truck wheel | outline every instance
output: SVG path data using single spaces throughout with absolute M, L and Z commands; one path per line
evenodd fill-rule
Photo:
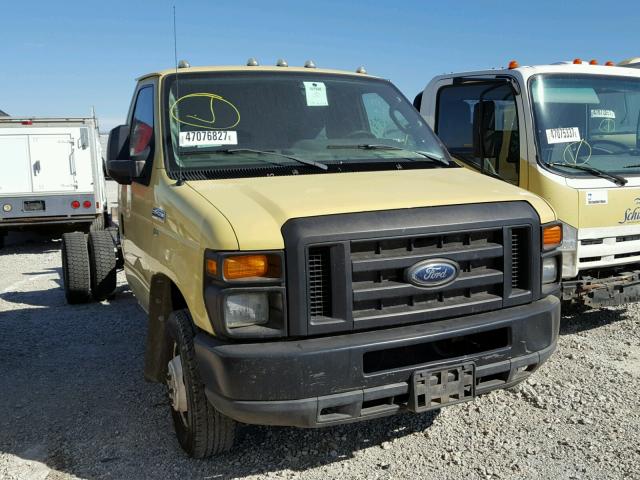
M 116 288 L 116 264 L 115 245 L 110 232 L 103 230 L 89 232 L 88 241 L 88 246 L 90 265 L 90 282 L 92 294 L 95 300 L 100 301 L 107 299 L 113 294 Z
M 62 239 L 62 269 L 65 295 L 66 299 L 69 304 L 87 303 L 91 299 L 89 256 L 85 235 L 81 232 L 72 232 L 63 234 Z
M 208 401 L 204 392 L 204 386 L 201 380 L 196 361 L 193 339 L 194 332 L 189 312 L 185 310 L 179 310 L 172 313 L 169 319 L 169 324 L 176 325 L 172 360 L 168 363 L 167 383 L 171 405 L 171 410 L 174 426 L 179 443 L 189 456 L 196 458 L 204 458 L 230 450 L 234 442 L 236 422 L 216 410 Z

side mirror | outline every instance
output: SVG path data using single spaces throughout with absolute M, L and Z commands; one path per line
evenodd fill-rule
M 120 184 L 126 185 L 130 185 L 134 179 L 142 175 L 145 163 L 150 153 L 150 147 L 148 147 L 133 158 L 129 155 L 129 147 L 130 129 L 128 125 L 121 125 L 111 130 L 109 136 L 107 150 L 107 157 L 106 168 L 108 176 Z
M 473 155 L 477 158 L 497 158 L 501 144 L 496 137 L 495 120 L 495 101 L 480 101 L 474 105 L 473 114 Z

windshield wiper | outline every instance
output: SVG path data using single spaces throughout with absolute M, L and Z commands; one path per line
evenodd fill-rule
M 324 170 L 328 170 L 328 166 L 325 164 L 311 160 L 296 157 L 272 151 L 261 150 L 246 148 L 236 148 L 232 149 L 221 149 L 208 151 L 205 153 L 222 153 L 226 154 L 247 153 L 251 153 L 261 155 L 271 155 L 289 159 L 305 165 L 312 166 Z M 192 155 L 204 153 L 204 152 L 185 152 L 181 155 Z
M 553 162 L 546 164 L 551 166 L 564 167 L 571 168 L 589 173 L 595 176 L 609 180 L 619 186 L 624 186 L 628 181 L 627 179 L 621 176 L 610 173 L 593 167 L 589 167 L 584 165 L 579 165 L 560 162 Z
M 383 144 L 345 144 L 341 145 L 338 144 L 334 145 L 328 145 L 326 149 L 350 149 L 373 150 L 407 151 L 421 156 L 433 161 L 438 162 L 449 167 L 449 162 L 445 159 L 428 154 L 424 152 L 411 150 L 395 146 Z

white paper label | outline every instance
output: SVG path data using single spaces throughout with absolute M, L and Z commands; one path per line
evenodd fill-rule
M 587 191 L 586 196 L 586 205 L 608 204 L 608 190 L 595 190 L 593 191 Z
M 591 108 L 590 113 L 591 118 L 606 118 L 615 119 L 616 117 L 615 113 L 613 110 L 605 109 L 592 109 Z
M 328 106 L 328 102 L 325 84 L 321 82 L 303 82 L 305 90 L 307 106 Z
M 225 145 L 237 145 L 237 131 L 221 130 L 202 130 L 200 131 L 192 131 L 180 132 L 179 142 L 179 146 L 184 147 L 199 147 Z
M 546 129 L 547 142 L 550 144 L 564 143 L 575 142 L 582 140 L 581 139 L 578 127 L 569 127 L 565 128 L 558 128 Z

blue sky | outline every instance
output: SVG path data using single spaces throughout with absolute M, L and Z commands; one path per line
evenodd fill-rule
M 172 4 L 178 9 L 178 55 L 196 65 L 242 64 L 253 55 L 263 64 L 272 64 L 281 56 L 292 65 L 301 65 L 311 57 L 318 66 L 351 70 L 362 64 L 373 74 L 391 79 L 411 100 L 432 76 L 445 72 L 503 66 L 515 58 L 522 64 L 546 63 L 577 58 L 617 61 L 640 54 L 638 31 L 640 1 L 525 2 L 469 1 L 448 2 L 371 0 L 367 2 L 337 1 L 262 1 L 218 0 L 214 1 L 164 0 L 94 2 L 90 1 L 1 1 L 0 34 L 0 108 L 15 116 L 70 116 L 87 114 L 94 105 L 104 131 L 123 121 L 137 75 L 173 65 Z

